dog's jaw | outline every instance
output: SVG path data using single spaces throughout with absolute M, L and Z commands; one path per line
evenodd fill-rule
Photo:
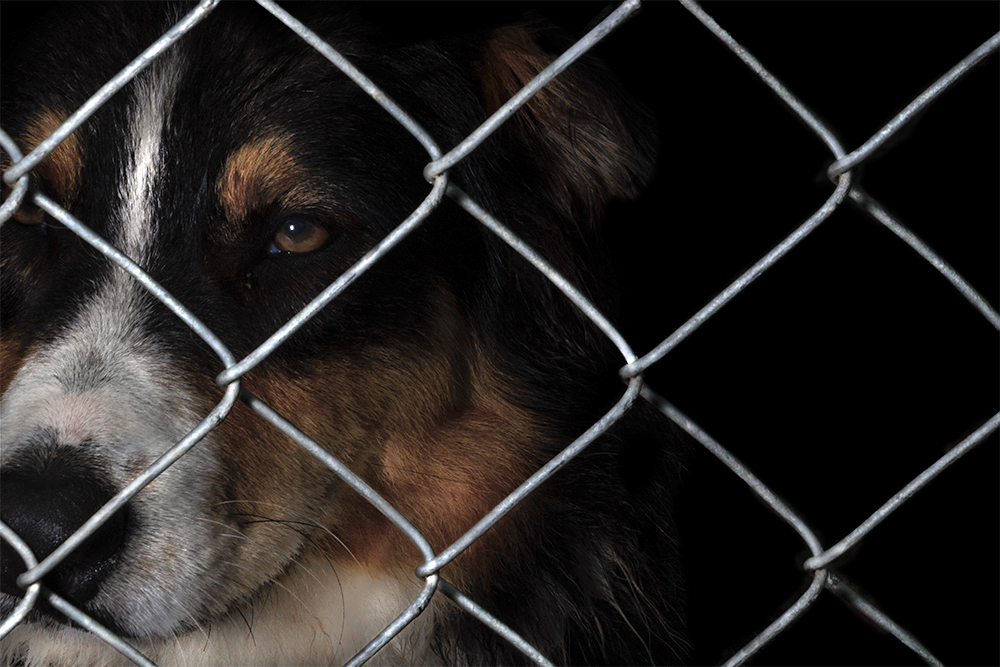
M 157 664 L 203 666 L 344 664 L 401 613 L 420 590 L 420 584 L 412 577 L 375 577 L 359 569 L 339 569 L 331 574 L 329 563 L 315 561 L 299 564 L 269 590 L 244 607 L 234 609 L 210 625 L 155 641 L 133 640 L 132 644 Z M 0 663 L 36 667 L 87 664 L 96 667 L 123 667 L 133 663 L 88 631 L 32 624 L 18 626 L 0 646 Z M 435 601 L 367 664 L 376 665 L 441 664 L 431 650 L 430 635 L 437 616 L 439 603 Z

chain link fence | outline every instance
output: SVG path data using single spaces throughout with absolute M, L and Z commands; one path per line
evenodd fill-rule
M 1000 318 L 995 306 L 956 270 L 875 199 L 862 184 L 861 167 L 874 156 L 884 155 L 911 121 L 978 64 L 997 52 L 1000 33 L 981 44 L 970 43 L 966 53 L 934 82 L 911 98 L 896 101 L 902 111 L 853 149 L 841 145 L 834 128 L 811 111 L 713 17 L 695 2 L 681 2 L 690 15 L 751 71 L 760 90 L 770 90 L 830 154 L 826 176 L 834 185 L 833 192 L 798 225 L 646 354 L 632 352 L 639 345 L 622 334 L 544 261 L 545 248 L 529 248 L 448 180 L 447 170 L 470 152 L 532 94 L 622 22 L 622 35 L 629 30 L 628 18 L 639 6 L 635 0 L 622 4 L 458 147 L 441 147 L 361 73 L 274 2 L 259 0 L 260 5 L 305 39 L 381 103 L 427 149 L 429 160 L 423 175 L 433 184 L 425 202 L 379 245 L 245 359 L 236 359 L 213 333 L 131 261 L 46 197 L 36 194 L 34 202 L 141 282 L 216 351 L 225 368 L 216 381 L 227 388 L 225 397 L 202 424 L 127 487 L 52 554 L 39 563 L 14 533 L 0 524 L 0 535 L 17 549 L 29 568 L 18 580 L 28 591 L 15 612 L 0 622 L 0 638 L 19 623 L 40 597 L 81 625 L 99 635 L 137 664 L 151 664 L 133 648 L 38 583 L 111 514 L 218 425 L 240 399 L 335 471 L 410 537 L 426 559 L 415 571 L 426 582 L 422 592 L 401 615 L 350 662 L 361 665 L 426 608 L 433 596 L 444 595 L 494 629 L 537 664 L 548 664 L 546 658 L 437 573 L 557 469 L 592 442 L 638 400 L 646 400 L 687 431 L 784 522 L 800 542 L 786 558 L 801 550 L 800 589 L 770 621 L 759 619 L 757 634 L 742 645 L 722 652 L 730 665 L 750 659 L 772 641 L 780 645 L 793 622 L 834 596 L 910 650 L 909 659 L 942 664 L 924 644 L 847 579 L 840 570 L 863 541 L 884 529 L 880 525 L 945 469 L 998 430 L 1000 412 L 966 425 L 966 432 L 949 434 L 938 445 L 946 450 L 937 460 L 909 460 L 898 467 L 920 471 L 905 478 L 898 493 L 886 494 L 867 507 L 866 516 L 829 540 L 812 528 L 811 513 L 782 501 L 785 489 L 769 485 L 767 452 L 748 450 L 737 459 L 724 436 L 698 424 L 652 387 L 666 387 L 671 397 L 685 391 L 657 375 L 690 337 L 694 341 L 748 296 L 758 279 L 774 288 L 766 279 L 803 254 L 831 216 L 850 206 L 894 234 L 896 247 L 910 249 L 937 272 L 933 279 L 951 289 L 974 309 L 978 321 L 961 320 L 961 326 L 990 328 L 994 349 Z M 445 551 L 437 553 L 408 521 L 319 445 L 262 402 L 240 389 L 239 378 L 261 361 L 393 246 L 402 242 L 445 197 L 450 197 L 537 267 L 610 338 L 622 353 L 621 375 L 628 387 L 615 407 Z M 5 133 L 0 138 L 14 163 L 3 176 L 13 190 L 0 211 L 4 222 L 25 197 L 27 172 L 124 85 L 192 26 L 210 15 L 218 0 L 205 0 L 26 157 Z M 740 156 L 733 178 L 756 179 L 754 156 Z M 855 438 L 874 448 L 884 444 L 876 434 L 866 434 L 863 424 L 856 425 Z M 727 557 L 734 558 L 758 545 L 734 537 Z M 997 385 L 995 357 L 983 358 L 985 381 Z M 806 487 L 813 482 L 821 492 L 820 474 L 806 470 L 796 474 Z M 779 184 L 767 184 L 763 198 L 781 195 Z M 856 415 L 846 405 L 841 416 L 849 421 Z M 674 159 L 667 140 L 663 159 Z M 678 193 L 653 193 L 655 197 L 678 197 Z M 697 76 L 710 79 L 713 72 L 700 70 Z M 719 429 L 741 432 L 740 425 Z M 837 504 L 836 494 L 822 502 Z M 996 533 L 996 525 L 981 528 Z

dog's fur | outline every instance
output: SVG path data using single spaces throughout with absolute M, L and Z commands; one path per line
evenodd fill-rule
M 429 191 L 420 174 L 428 154 L 360 89 L 260 7 L 223 5 L 106 104 L 33 171 L 33 184 L 127 254 L 209 326 L 239 358 L 258 345 L 399 223 Z M 244 386 L 333 453 L 389 501 L 441 551 L 585 429 L 621 395 L 620 354 L 538 272 L 449 200 L 428 221 L 244 378 Z M 225 422 L 139 494 L 44 583 L 164 664 L 332 664 L 350 658 L 408 604 L 422 585 L 412 572 L 424 559 L 404 535 L 324 466 L 240 402 Z M 2 518 L 44 556 L 114 494 L 201 421 L 223 395 L 212 379 L 222 370 L 216 354 L 134 280 L 29 202 L 2 228 Z M 679 465 L 677 442 L 638 407 L 441 572 L 450 581 L 556 662 L 628 664 L 675 661 L 683 657 L 683 599 L 669 510 Z M 614 313 L 614 297 L 599 228 L 609 201 L 634 197 L 652 173 L 656 141 L 652 121 L 597 60 L 585 56 L 451 172 L 455 182 L 538 250 L 606 313 Z M 384 37 L 351 13 L 312 6 L 309 23 L 418 120 L 445 149 L 456 144 L 570 43 L 562 34 L 534 19 L 460 38 L 405 44 Z M 3 127 L 28 151 L 185 11 L 140 3 L 123 7 L 86 5 L 46 25 L 40 41 L 26 40 L 3 74 Z M 521 653 L 439 594 L 425 612 L 374 659 L 378 662 L 505 664 L 525 662 Z M 124 657 L 42 604 L 3 641 L 2 660 L 18 665 L 119 664 Z M 21 560 L 4 544 L 0 617 L 15 607 Z

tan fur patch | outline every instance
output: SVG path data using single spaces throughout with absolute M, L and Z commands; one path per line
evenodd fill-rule
M 83 152 L 79 132 L 73 132 L 50 152 L 32 171 L 40 187 L 64 206 L 71 204 L 79 189 Z M 20 136 L 20 147 L 25 154 L 33 150 L 64 123 L 68 116 L 63 112 L 51 109 L 40 112 Z M 37 224 L 43 220 L 44 212 L 29 201 L 25 201 L 14 214 L 15 219 L 25 224 Z M 5 183 L 4 188 L 4 197 L 8 196 L 10 189 Z M 3 169 L 9 167 L 9 160 L 5 159 Z
M 541 464 L 537 430 L 528 416 L 505 398 L 501 379 L 474 342 L 466 339 L 448 295 L 440 295 L 432 348 L 374 348 L 358 359 L 333 356 L 311 363 L 307 370 L 257 369 L 244 378 L 244 386 L 342 461 L 410 520 L 438 552 L 452 543 Z M 410 540 L 361 496 L 334 476 L 324 465 L 240 403 L 217 431 L 215 449 L 228 473 L 222 483 L 229 512 L 261 519 L 240 527 L 249 539 L 240 557 L 250 578 L 241 585 L 252 586 L 251 579 L 267 573 L 277 551 L 289 552 L 289 543 L 303 539 L 296 531 L 310 535 L 299 554 L 373 572 L 411 572 L 423 559 Z M 474 568 L 475 552 L 492 551 L 491 544 L 505 533 L 494 530 L 455 562 L 446 575 L 458 583 Z
M 225 242 L 234 243 L 242 236 L 242 222 L 250 213 L 276 203 L 288 210 L 319 210 L 341 222 L 348 222 L 321 186 L 313 179 L 296 154 L 292 138 L 287 135 L 274 134 L 245 144 L 230 155 L 216 184 L 217 192 L 226 214 L 226 224 L 221 236 Z
M 381 460 L 380 489 L 389 501 L 414 523 L 428 539 L 436 552 L 440 552 L 459 538 L 542 464 L 537 431 L 528 415 L 504 399 L 488 364 L 482 364 L 476 374 L 475 385 L 469 404 L 462 410 L 424 432 L 399 434 L 386 443 Z M 490 551 L 505 540 L 503 526 L 499 532 L 495 529 L 476 542 L 456 561 L 447 574 L 452 581 L 464 579 L 475 566 L 476 554 Z
M 509 130 L 519 128 L 532 144 L 546 147 L 554 159 L 554 168 L 547 173 L 549 188 L 571 217 L 593 217 L 609 197 L 630 198 L 637 194 L 635 178 L 628 172 L 635 148 L 616 109 L 598 96 L 589 77 L 581 75 L 579 69 L 584 63 L 577 62 L 568 68 L 534 95 L 512 118 L 514 125 Z M 477 67 L 487 113 L 493 113 L 556 59 L 537 44 L 538 28 L 527 22 L 495 29 L 486 41 Z M 573 203 L 578 199 L 584 205 L 581 211 Z
M 492 114 L 551 63 L 554 59 L 539 48 L 529 30 L 519 25 L 513 25 L 495 30 L 487 40 L 483 49 L 483 59 L 479 67 L 487 113 Z M 520 124 L 541 123 L 555 129 L 559 128 L 568 116 L 567 111 L 575 105 L 574 92 L 563 77 L 557 77 L 532 97 L 526 104 L 523 111 L 515 114 L 513 119 Z
M 306 175 L 305 170 L 298 162 L 292 149 L 290 137 L 282 135 L 271 135 L 244 145 L 238 149 L 229 157 L 217 184 L 219 194 L 229 219 L 241 219 L 253 210 L 284 197 L 302 183 Z
M 427 359 L 407 367 L 398 359 L 362 372 L 355 364 L 327 361 L 314 366 L 309 376 L 269 377 L 265 384 L 249 381 L 248 387 L 346 464 L 412 522 L 438 552 L 450 545 L 541 464 L 533 443 L 537 436 L 529 418 L 502 398 L 487 364 L 478 359 L 472 390 L 459 407 L 452 404 L 453 389 L 445 384 L 448 361 Z M 269 508 L 292 508 L 302 516 L 316 517 L 322 528 L 313 547 L 335 563 L 358 564 L 375 572 L 410 571 L 424 559 L 410 540 L 355 491 L 336 481 L 310 455 L 259 419 L 250 419 L 241 437 L 241 467 L 245 467 L 247 488 L 239 495 L 250 494 Z M 448 577 L 460 582 L 474 566 L 469 561 L 503 534 L 494 531 L 457 560 Z M 229 418 L 243 421 L 242 409 Z

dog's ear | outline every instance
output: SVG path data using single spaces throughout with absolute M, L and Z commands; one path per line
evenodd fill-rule
M 584 55 L 538 93 L 498 130 L 513 138 L 537 160 L 538 177 L 545 179 L 556 206 L 572 219 L 595 227 L 607 202 L 612 199 L 631 199 L 637 196 L 649 181 L 654 170 L 657 144 L 655 122 L 650 114 L 627 94 L 621 85 L 601 62 Z M 487 113 L 491 114 L 555 59 L 543 45 L 554 44 L 560 53 L 570 43 L 538 20 L 528 20 L 493 30 L 487 37 L 477 69 Z

